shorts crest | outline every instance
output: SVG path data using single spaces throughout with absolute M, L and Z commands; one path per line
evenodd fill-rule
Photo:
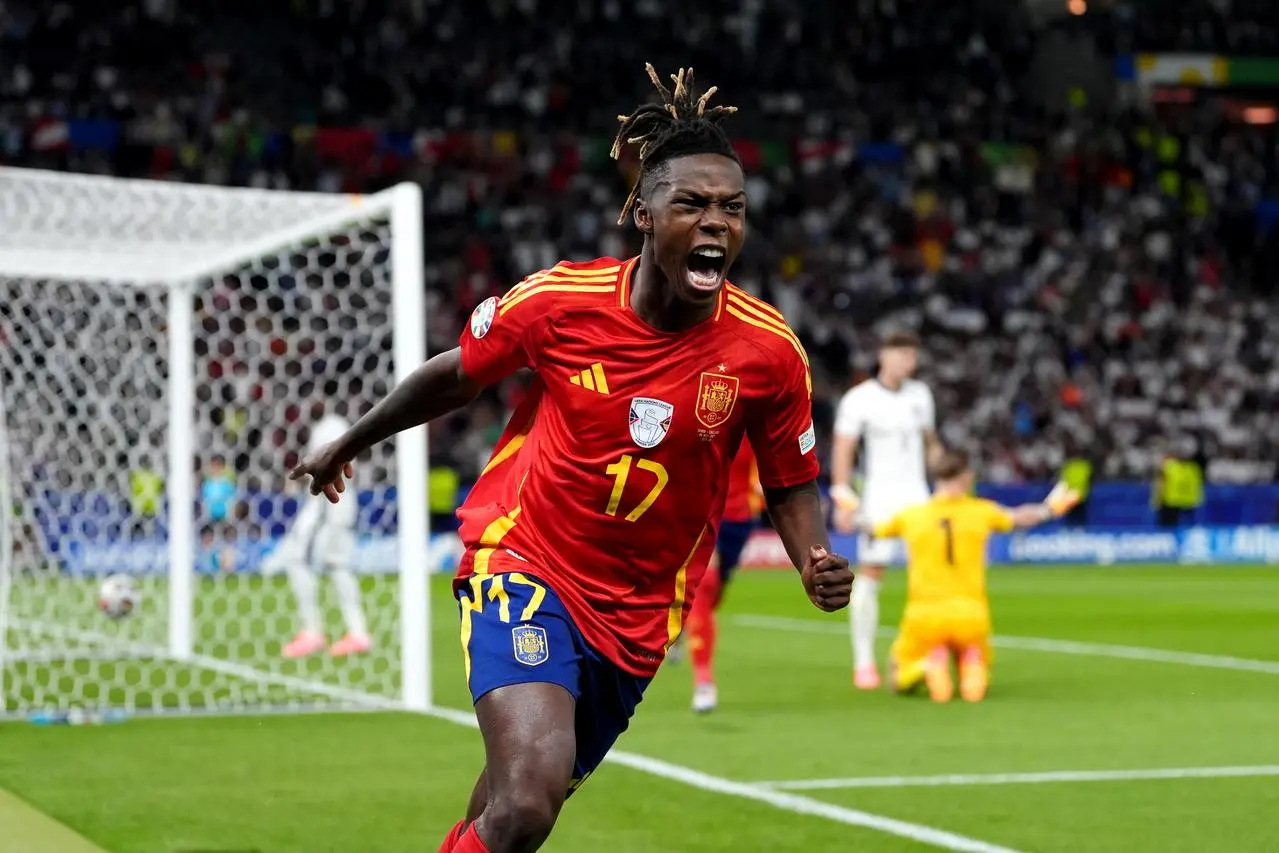
M 536 666 L 546 662 L 549 658 L 549 647 L 546 629 L 535 625 L 519 625 L 512 628 L 512 634 L 515 660 L 528 666 Z

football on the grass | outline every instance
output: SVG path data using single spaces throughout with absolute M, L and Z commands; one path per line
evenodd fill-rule
M 136 609 L 140 602 L 140 591 L 134 578 L 124 574 L 113 574 L 103 580 L 98 591 L 98 609 L 110 618 L 116 619 L 128 616 Z

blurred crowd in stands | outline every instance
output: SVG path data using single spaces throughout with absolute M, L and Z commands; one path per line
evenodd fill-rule
M 1279 266 L 1279 233 L 1255 215 L 1261 201 L 1279 196 L 1275 127 L 1229 123 L 1210 102 L 1161 117 L 1118 90 L 1112 98 L 1076 96 L 1057 109 L 1023 85 L 1044 34 L 1092 40 L 1101 59 L 1139 50 L 1274 52 L 1277 10 L 1263 0 L 1104 4 L 1084 16 L 1035 22 L 1014 2 L 671 0 L 128 0 L 100 4 L 0 0 L 0 164 L 268 188 L 364 192 L 410 179 L 425 187 L 429 337 L 433 352 L 449 347 L 475 304 L 557 260 L 634 253 L 635 233 L 612 226 L 635 166 L 606 158 L 617 115 L 648 99 L 645 60 L 664 73 L 687 64 L 741 111 L 730 126 L 748 173 L 752 232 L 731 278 L 780 307 L 812 354 L 819 428 L 828 429 L 839 393 L 873 369 L 876 336 L 905 326 L 921 331 L 926 347 L 923 376 L 935 389 L 944 438 L 977 454 L 988 481 L 1053 478 L 1067 455 L 1089 455 L 1106 479 L 1148 479 L 1168 451 L 1205 459 L 1210 482 L 1272 481 L 1279 438 L 1279 345 L 1273 277 Z M 495 391 L 467 415 L 437 426 L 433 444 L 465 478 L 478 470 L 517 385 Z

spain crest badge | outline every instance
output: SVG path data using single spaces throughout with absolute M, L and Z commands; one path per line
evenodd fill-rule
M 537 666 L 547 661 L 549 657 L 549 647 L 547 633 L 543 627 L 534 625 L 517 625 L 512 630 L 512 635 L 515 659 L 526 666 Z
M 697 420 L 704 426 L 713 429 L 721 426 L 729 419 L 737 400 L 740 383 L 739 378 L 716 373 L 704 372 L 700 375 L 696 413 Z

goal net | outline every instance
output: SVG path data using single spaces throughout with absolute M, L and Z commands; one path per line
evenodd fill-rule
M 419 190 L 409 184 L 364 197 L 205 187 L 0 168 L 0 717 L 122 708 L 134 712 L 329 707 L 426 707 L 430 701 L 426 618 L 426 454 L 423 430 L 406 433 L 357 460 L 355 534 L 345 560 L 356 593 L 339 596 L 318 535 L 298 560 L 271 559 L 312 498 L 286 478 L 324 414 L 356 420 L 425 356 Z M 304 654 L 287 646 L 302 627 L 294 589 L 308 577 L 317 586 L 324 644 Z M 96 607 L 101 580 L 112 573 L 134 577 L 141 596 L 132 615 L 112 619 Z M 337 647 L 353 600 L 363 612 L 370 648 Z

